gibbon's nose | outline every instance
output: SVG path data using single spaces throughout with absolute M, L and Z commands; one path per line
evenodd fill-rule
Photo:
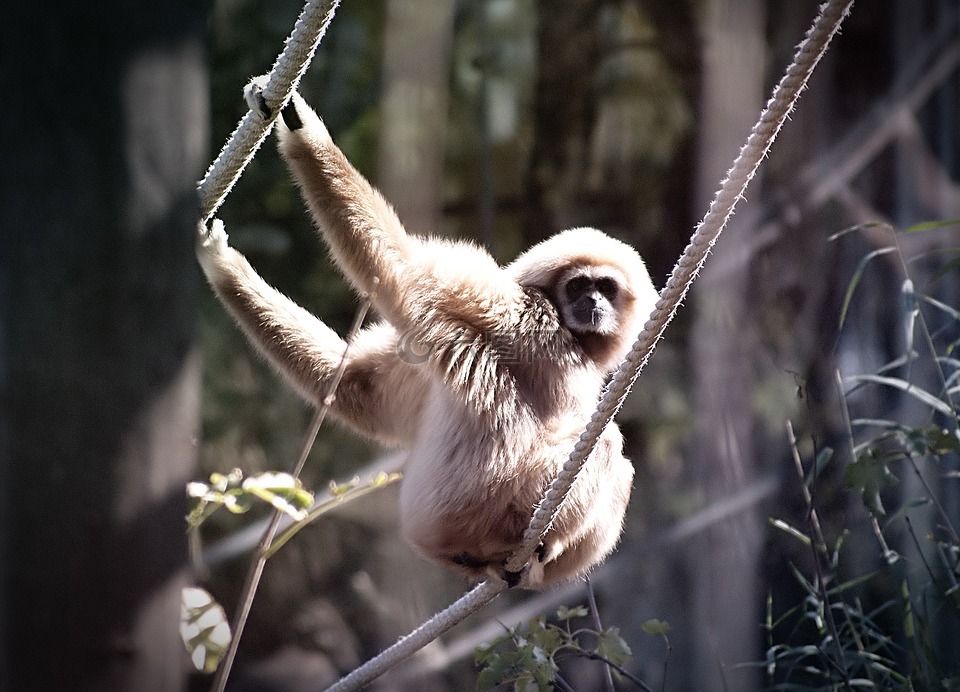
M 577 300 L 574 309 L 574 315 L 579 322 L 596 326 L 602 317 L 602 311 L 598 306 L 599 302 L 597 298 L 594 294 L 583 295 Z

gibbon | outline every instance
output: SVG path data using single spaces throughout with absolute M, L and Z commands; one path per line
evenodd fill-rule
M 198 257 L 211 286 L 249 338 L 306 399 L 319 404 L 346 348 L 345 370 L 330 411 L 342 423 L 389 446 L 409 450 L 400 492 L 401 533 L 424 555 L 477 580 L 491 574 L 531 589 L 580 576 L 607 556 L 619 538 L 632 483 L 633 466 L 622 454 L 622 435 L 614 422 L 607 426 L 534 556 L 520 573 L 506 573 L 504 565 L 518 543 L 544 491 L 562 467 L 596 405 L 606 378 L 621 360 L 658 298 L 641 257 L 634 249 L 593 228 L 566 230 L 536 245 L 504 268 L 474 244 L 408 235 L 392 208 L 336 147 L 320 119 L 296 92 L 278 120 L 280 149 L 340 270 L 358 291 L 369 294 L 383 321 L 361 331 L 349 348 L 333 330 L 264 282 L 241 254 L 230 247 L 221 223 L 199 233 Z

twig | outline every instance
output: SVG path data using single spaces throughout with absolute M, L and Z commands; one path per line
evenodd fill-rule
M 648 685 L 624 668 L 605 657 L 597 653 L 585 651 L 578 654 L 592 660 L 595 660 L 603 663 L 610 668 L 617 671 L 617 673 L 630 681 L 645 692 L 654 692 Z
M 803 468 L 792 424 L 788 419 L 787 423 L 788 441 L 790 445 L 795 466 L 802 489 L 803 496 L 807 506 L 807 518 L 812 535 L 810 543 L 818 589 L 824 608 L 824 617 L 837 650 L 838 661 L 837 666 L 844 682 L 844 687 L 848 692 L 852 690 L 851 683 L 847 669 L 845 658 L 832 610 L 820 561 L 821 552 L 826 555 L 828 551 L 810 491 L 806 484 Z
M 596 600 L 592 581 L 588 575 L 585 579 L 588 598 L 588 602 L 591 612 L 595 629 L 600 634 L 603 629 Z M 605 685 L 608 692 L 614 692 L 613 680 L 610 667 L 604 667 L 604 671 Z
M 283 512 L 275 509 L 262 536 L 244 582 L 237 611 L 231 626 L 232 635 L 230 643 L 217 671 L 213 688 L 214 692 L 223 692 L 232 669 L 241 638 L 269 555 L 271 546 L 279 527 Z M 295 478 L 299 478 L 317 435 L 334 401 L 336 389 L 345 371 L 349 349 L 365 318 L 373 299 L 372 295 L 365 295 L 362 300 L 345 341 L 345 347 L 336 371 L 328 384 L 320 406 L 315 410 L 308 430 L 304 437 L 300 452 L 290 473 Z M 374 291 L 377 282 L 375 278 Z

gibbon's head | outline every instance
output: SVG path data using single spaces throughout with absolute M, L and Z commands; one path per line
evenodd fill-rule
M 586 353 L 606 372 L 615 368 L 635 339 L 653 308 L 658 296 L 641 257 L 632 247 L 593 228 L 578 228 L 561 232 L 531 248 L 506 267 L 507 272 L 522 286 L 536 288 L 544 292 L 557 308 L 564 326 L 577 338 Z

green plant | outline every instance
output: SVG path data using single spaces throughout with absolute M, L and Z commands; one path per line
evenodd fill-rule
M 555 688 L 561 690 L 571 689 L 561 676 L 559 662 L 565 657 L 580 657 L 601 662 L 608 666 L 619 676 L 641 689 L 649 692 L 650 688 L 623 667 L 631 659 L 631 651 L 617 627 L 573 628 L 571 620 L 587 617 L 590 612 L 584 605 L 571 608 L 561 607 L 555 613 L 557 624 L 548 622 L 542 615 L 508 630 L 505 634 L 492 642 L 478 647 L 475 653 L 475 661 L 480 668 L 476 690 L 490 690 L 502 684 L 510 684 L 514 690 L 523 691 Z M 649 634 L 663 637 L 669 651 L 669 642 L 666 635 L 671 628 L 667 623 L 657 620 L 648 620 L 642 627 Z
M 905 277 L 901 287 L 905 341 L 902 355 L 873 373 L 848 377 L 849 393 L 868 386 L 891 388 L 920 405 L 926 420 L 919 424 L 895 420 L 896 416 L 850 419 L 844 406 L 850 456 L 841 473 L 846 488 L 860 496 L 879 549 L 874 569 L 843 579 L 843 548 L 850 529 L 845 525 L 831 527 L 837 538 L 828 549 L 814 499 L 817 486 L 835 455 L 833 449 L 820 449 L 809 471 L 805 473 L 791 429 L 790 440 L 806 506 L 806 525 L 800 529 L 779 518 L 771 524 L 809 548 L 812 576 L 792 564 L 792 571 L 804 594 L 803 601 L 775 618 L 773 596 L 768 597 L 765 627 L 769 637 L 765 661 L 756 664 L 764 667 L 771 690 L 840 689 L 923 690 L 960 690 L 960 538 L 956 530 L 957 512 L 943 505 L 952 487 L 941 493 L 928 479 L 935 474 L 944 485 L 960 476 L 956 469 L 960 445 L 957 396 L 960 392 L 960 360 L 955 356 L 960 340 L 948 337 L 960 328 L 960 311 L 916 289 L 897 243 L 868 253 L 857 267 L 841 308 L 841 329 L 847 317 L 851 300 L 870 260 L 885 254 L 898 254 Z M 906 232 L 922 232 L 958 222 L 919 224 Z M 934 283 L 959 265 L 955 258 L 934 276 Z M 914 524 L 921 512 L 930 512 L 924 529 L 918 534 Z M 933 318 L 942 325 L 936 330 L 927 327 Z M 775 639 L 774 630 L 787 632 Z

